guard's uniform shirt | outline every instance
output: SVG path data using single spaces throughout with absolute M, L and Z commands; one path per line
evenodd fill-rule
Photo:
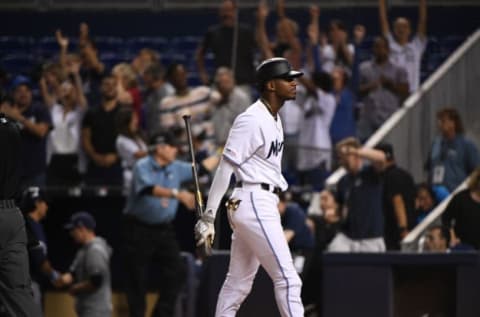
M 19 168 L 18 163 L 20 158 L 21 142 L 20 132 L 18 126 L 12 121 L 4 117 L 3 114 L 0 114 L 0 149 L 1 154 L 0 165 L 0 200 L 13 199 L 16 194 L 19 181 Z

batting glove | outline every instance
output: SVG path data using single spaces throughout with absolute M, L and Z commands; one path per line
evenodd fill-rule
M 214 224 L 215 218 L 213 210 L 207 210 L 197 222 L 194 229 L 195 234 L 195 238 L 197 242 L 197 246 L 207 243 L 211 244 L 214 240 L 215 232 Z

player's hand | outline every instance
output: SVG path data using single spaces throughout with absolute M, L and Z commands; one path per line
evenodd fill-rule
M 205 243 L 211 244 L 213 242 L 215 234 L 214 222 L 215 218 L 212 210 L 207 210 L 197 222 L 194 229 L 195 237 L 197 243 L 197 247 Z

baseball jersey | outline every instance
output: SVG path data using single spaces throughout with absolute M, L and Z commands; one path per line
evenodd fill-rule
M 400 45 L 396 42 L 391 33 L 386 36 L 389 42 L 391 52 L 390 55 L 390 60 L 396 65 L 404 68 L 408 75 L 409 90 L 412 93 L 418 89 L 420 81 L 420 69 L 422 56 L 427 44 L 426 37 L 415 36 L 410 42 L 403 46 Z
M 261 100 L 259 100 L 253 104 L 244 112 L 237 117 L 230 131 L 223 153 L 224 158 L 235 166 L 235 176 L 238 181 L 255 184 L 262 183 L 266 183 L 279 187 L 283 190 L 287 189 L 288 185 L 281 172 L 281 163 L 284 143 L 282 123 L 279 115 L 275 120 Z

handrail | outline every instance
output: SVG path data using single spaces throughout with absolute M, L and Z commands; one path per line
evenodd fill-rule
M 448 204 L 455 194 L 462 190 L 467 188 L 468 177 L 464 182 L 457 187 L 451 194 L 438 205 L 412 230 L 401 242 L 402 250 L 407 251 L 411 251 L 415 249 L 415 244 L 419 239 L 422 234 L 442 215 L 446 208 Z

